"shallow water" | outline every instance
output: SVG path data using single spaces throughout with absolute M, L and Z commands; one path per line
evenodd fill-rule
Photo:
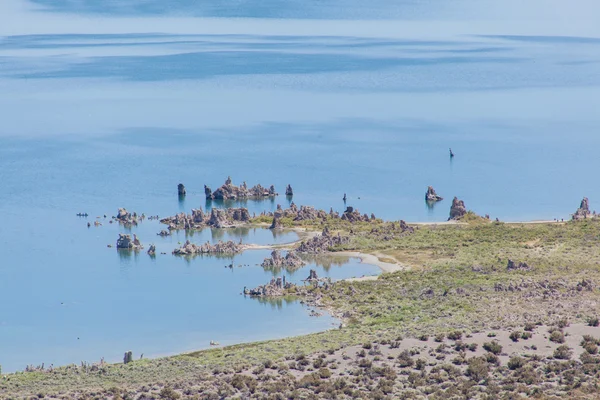
M 265 304 L 238 296 L 243 286 L 256 286 L 273 276 L 256 266 L 269 251 L 250 251 L 234 259 L 250 267 L 223 268 L 232 261 L 209 257 L 188 260 L 167 255 L 151 259 L 144 253 L 125 256 L 105 246 L 115 242 L 119 226 L 86 227 L 87 220 L 74 217 L 75 212 L 114 216 L 118 207 L 163 216 L 200 207 L 227 206 L 204 201 L 203 184 L 216 189 L 230 174 L 235 183 L 274 185 L 281 193 L 289 182 L 295 188 L 294 202 L 343 211 L 342 195 L 348 193 L 348 205 L 384 218 L 414 221 L 445 221 L 452 196 L 460 196 L 473 211 L 506 220 L 568 218 L 584 195 L 590 197 L 592 209 L 600 202 L 600 189 L 593 184 L 598 167 L 600 83 L 600 4 L 586 0 L 568 3 L 552 0 L 494 2 L 481 0 L 429 1 L 251 1 L 245 2 L 129 0 L 101 1 L 2 0 L 0 6 L 0 242 L 0 361 L 5 371 L 23 368 L 26 364 L 116 360 L 128 349 L 149 356 L 202 348 L 211 340 L 227 343 L 272 338 L 326 329 L 333 321 L 327 317 L 311 319 L 298 303 Z M 204 231 L 190 238 L 195 241 L 230 239 L 262 244 L 294 241 L 295 235 L 264 230 Z M 182 232 L 170 238 L 156 237 L 161 225 L 147 220 L 134 230 L 145 244 L 153 242 L 167 254 L 187 237 Z M 320 271 L 337 278 L 377 273 L 377 269 L 352 261 Z M 277 199 L 239 204 L 256 213 L 290 203 L 282 195 Z M 429 209 L 422 199 L 429 184 L 447 199 Z M 180 202 L 175 191 L 178 182 L 185 182 L 189 195 Z M 299 280 L 309 273 L 304 269 L 290 277 Z M 449 146 L 457 155 L 449 160 Z

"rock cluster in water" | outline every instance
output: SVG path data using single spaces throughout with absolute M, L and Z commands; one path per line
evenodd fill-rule
M 326 252 L 335 247 L 348 243 L 350 240 L 350 238 L 346 236 L 342 236 L 338 233 L 337 235 L 332 235 L 326 227 L 321 234 L 322 235 L 318 235 L 304 241 L 303 241 L 297 249 L 298 252 L 303 253 L 316 254 Z
M 175 255 L 187 255 L 210 254 L 233 254 L 240 253 L 243 249 L 243 245 L 240 243 L 236 243 L 232 241 L 223 242 L 221 241 L 213 245 L 210 242 L 200 245 L 193 244 L 188 239 L 185 244 L 181 247 L 171 252 Z
M 138 250 L 143 248 L 143 246 L 135 234 L 133 236 L 132 240 L 131 235 L 127 234 L 119 234 L 116 245 L 117 249 L 125 249 Z
M 457 220 L 464 216 L 467 212 L 464 201 L 460 200 L 456 197 L 454 197 L 451 207 L 449 220 Z
M 285 294 L 285 290 L 290 288 L 295 287 L 295 285 L 286 281 L 285 276 L 282 277 L 272 278 L 270 282 L 264 285 L 261 285 L 253 289 L 249 289 L 245 287 L 243 293 L 250 296 L 257 297 L 273 297 L 282 296 Z
M 572 216 L 573 220 L 576 220 L 585 219 L 593 213 L 590 212 L 589 205 L 589 201 L 587 197 L 584 197 L 580 204 L 580 206 Z
M 282 256 L 279 250 L 275 250 L 271 253 L 271 257 L 265 258 L 261 266 L 268 269 L 276 268 L 295 269 L 299 268 L 305 265 L 305 263 L 298 255 L 295 251 L 291 250 L 287 253 L 285 257 Z
M 443 197 L 439 196 L 435 191 L 435 189 L 431 186 L 429 186 L 425 196 L 425 200 L 428 202 L 435 202 L 443 200 Z
M 268 188 L 263 187 L 259 184 L 256 185 L 249 189 L 245 181 L 239 187 L 232 184 L 231 177 L 228 177 L 225 183 L 219 188 L 212 193 L 209 187 L 205 185 L 205 195 L 207 200 L 227 200 L 246 199 L 270 197 L 278 196 L 273 185 Z
M 161 223 L 168 225 L 169 230 L 184 229 L 189 230 L 198 229 L 202 229 L 206 227 L 222 228 L 235 226 L 241 223 L 246 223 L 250 221 L 250 214 L 246 208 L 234 208 L 220 209 L 212 208 L 210 213 L 206 213 L 201 209 L 193 209 L 191 215 L 183 213 L 162 219 Z
M 131 213 L 124 208 L 119 208 L 118 211 L 117 216 L 113 218 L 119 222 L 127 226 L 137 225 L 139 221 L 143 220 L 146 216 L 142 214 L 140 217 L 136 212 Z

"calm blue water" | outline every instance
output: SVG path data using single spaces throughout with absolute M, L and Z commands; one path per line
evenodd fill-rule
M 252 250 L 233 260 L 249 267 L 223 268 L 232 261 L 207 257 L 190 260 L 163 255 L 151 260 L 145 253 L 126 257 L 105 246 L 116 241 L 119 226 L 88 227 L 73 214 L 114 215 L 118 207 L 163 216 L 198 207 L 224 206 L 204 201 L 203 184 L 217 188 L 230 174 L 235 182 L 274 184 L 281 193 L 289 182 L 294 186 L 296 203 L 343 210 L 342 194 L 347 193 L 351 205 L 384 218 L 414 221 L 445 221 L 453 195 L 460 196 L 473 211 L 506 220 L 567 218 L 585 195 L 595 209 L 600 202 L 600 188 L 593 184 L 600 163 L 596 150 L 600 144 L 600 46 L 599 3 L 589 0 L 566 3 L 558 0 L 506 1 L 471 0 L 281 1 L 120 1 L 3 0 L 0 5 L 0 216 L 0 364 L 9 372 L 31 363 L 58 363 L 119 359 L 127 349 L 150 356 L 203 348 L 211 340 L 230 343 L 286 336 L 325 329 L 333 322 L 328 318 L 312 319 L 298 303 L 265 304 L 239 296 L 240 289 L 268 281 L 272 275 L 256 266 L 269 252 Z M 295 234 L 256 230 L 227 232 L 206 230 L 191 237 L 193 241 L 241 239 L 247 243 L 281 243 L 295 240 Z M 145 244 L 154 243 L 167 254 L 187 237 L 182 233 L 166 239 L 154 235 L 163 227 L 148 220 L 133 230 Z M 377 269 L 351 261 L 326 271 L 335 278 L 377 273 Z M 242 205 L 257 213 L 290 203 L 285 197 Z M 448 199 L 429 210 L 422 199 L 428 184 Z M 179 181 L 186 185 L 189 195 L 180 203 L 175 192 Z M 299 280 L 309 273 L 303 269 L 290 278 Z M 457 155 L 452 162 L 448 157 L 449 146 Z

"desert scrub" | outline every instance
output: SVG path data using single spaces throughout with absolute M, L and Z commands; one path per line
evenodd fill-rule
M 502 347 L 497 341 L 493 341 L 491 342 L 487 342 L 483 344 L 483 349 L 495 355 L 499 355 L 502 351 Z
M 550 341 L 556 343 L 560 344 L 565 342 L 565 337 L 563 332 L 557 329 L 553 329 L 555 330 L 552 330 L 550 335 L 549 338 Z
M 519 331 L 512 331 L 509 336 L 510 339 L 514 342 L 518 342 L 521 337 L 522 337 L 522 333 Z
M 572 352 L 570 348 L 566 345 L 561 345 L 556 348 L 552 356 L 556 359 L 564 360 L 568 360 L 571 358 Z

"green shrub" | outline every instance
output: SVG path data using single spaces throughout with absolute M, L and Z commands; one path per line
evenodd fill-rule
M 536 325 L 532 323 L 526 323 L 524 327 L 524 331 L 529 332 L 533 332 L 535 329 Z
M 554 354 L 553 352 L 553 357 L 557 359 L 567 360 L 571 358 L 572 352 L 568 346 L 566 345 L 561 345 L 555 349 Z
M 522 333 L 521 338 L 525 340 L 526 340 L 530 339 L 533 335 L 532 332 L 526 331 Z
M 427 341 L 429 340 L 429 336 L 425 334 L 424 334 L 420 336 L 419 335 L 419 340 L 423 341 Z
M 600 325 L 600 321 L 598 317 L 592 317 L 588 319 L 588 326 L 597 327 Z
M 523 334 L 519 331 L 514 331 L 510 333 L 509 338 L 514 342 L 518 342 L 522 335 Z
M 502 351 L 502 347 L 498 342 L 494 341 L 490 342 L 487 342 L 483 344 L 483 348 L 487 351 L 495 355 L 499 355 Z
M 584 346 L 583 347 L 586 352 L 590 354 L 597 354 L 598 352 L 598 346 L 594 343 L 590 342 L 586 342 Z
M 508 368 L 512 370 L 515 370 L 521 368 L 525 365 L 525 361 L 523 358 L 516 356 L 512 357 L 511 357 L 507 364 Z
M 472 343 L 468 345 L 468 349 L 473 352 L 475 352 L 477 350 L 478 346 L 478 344 L 476 343 Z
M 549 340 L 555 343 L 559 343 L 560 344 L 565 342 L 565 338 L 564 333 L 559 330 L 553 330 L 549 338 Z
M 414 361 L 412 358 L 411 354 L 406 350 L 404 350 L 398 357 L 398 365 L 402 368 L 408 367 L 412 367 L 414 365 Z
M 180 398 L 181 396 L 180 394 L 174 391 L 171 387 L 167 386 L 166 386 L 160 391 L 159 396 L 160 398 L 166 400 L 176 400 Z
M 460 331 L 452 331 L 454 332 L 450 332 L 447 336 L 448 339 L 453 340 L 460 340 L 462 337 L 462 332 Z
M 488 364 L 486 360 L 479 357 L 469 360 L 467 369 L 465 373 L 466 375 L 476 382 L 479 382 L 487 378 L 489 373 L 489 368 Z
M 327 368 L 322 368 L 319 370 L 319 374 L 320 378 L 325 379 L 327 379 L 331 377 L 332 375 L 331 371 Z

